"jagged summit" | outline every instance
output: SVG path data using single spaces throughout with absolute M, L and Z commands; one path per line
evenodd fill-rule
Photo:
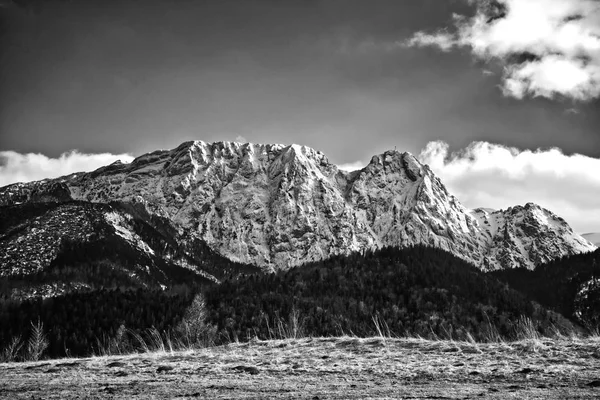
M 504 210 L 490 211 L 479 209 L 473 210 L 473 214 L 481 226 L 485 228 L 488 236 L 493 238 L 490 253 L 497 261 L 501 268 L 510 268 L 515 265 L 520 265 L 532 269 L 537 265 L 551 260 L 559 256 L 571 255 L 567 251 L 569 247 L 584 252 L 595 250 L 594 245 L 581 236 L 575 233 L 565 220 L 548 210 L 534 203 L 528 203 L 523 206 L 517 205 Z M 559 243 L 569 244 L 564 246 Z
M 191 141 L 170 150 L 159 150 L 138 157 L 128 164 L 114 163 L 89 173 L 82 173 L 47 181 L 11 185 L 0 189 L 0 204 L 31 202 L 78 200 L 99 203 L 113 202 L 142 204 L 148 213 L 170 221 L 181 240 L 203 240 L 212 249 L 234 261 L 254 264 L 266 269 L 279 269 L 354 251 L 389 246 L 431 245 L 447 250 L 487 270 L 524 266 L 532 268 L 538 263 L 555 257 L 592 250 L 594 246 L 574 233 L 562 219 L 534 204 L 513 207 L 505 211 L 468 210 L 453 196 L 431 170 L 410 153 L 389 150 L 373 157 L 368 165 L 358 171 L 344 172 L 330 162 L 324 154 L 307 146 L 294 145 Z
M 399 152 L 396 150 L 388 150 L 381 154 L 373 156 L 369 164 L 363 169 L 376 170 L 383 168 L 387 172 L 405 170 L 407 175 L 411 180 L 415 181 L 422 176 L 424 165 L 419 162 L 411 153 L 405 152 Z

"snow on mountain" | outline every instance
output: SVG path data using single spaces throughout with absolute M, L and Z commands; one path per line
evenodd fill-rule
M 149 255 L 155 256 L 155 251 L 136 233 L 134 228 L 131 224 L 132 217 L 129 215 L 117 212 L 117 211 L 112 210 L 103 213 L 105 219 L 114 229 L 116 234 L 132 245 L 136 247 L 143 252 Z
M 553 213 L 533 203 L 528 203 L 524 206 L 517 206 L 504 210 L 491 212 L 479 209 L 473 211 L 487 237 L 492 238 L 487 260 L 484 260 L 484 269 L 497 269 L 498 264 L 501 268 L 510 268 L 518 265 L 532 269 L 539 264 L 547 262 L 555 258 L 578 253 L 593 251 L 596 247 L 574 232 L 564 220 Z
M 345 172 L 330 163 L 323 153 L 305 146 L 266 145 L 228 142 L 207 143 L 196 141 L 184 143 L 175 149 L 156 151 L 139 157 L 129 164 L 114 163 L 90 173 L 75 174 L 61 178 L 25 184 L 16 184 L 0 189 L 0 204 L 11 204 L 26 202 L 63 201 L 67 198 L 102 203 L 115 201 L 142 206 L 148 214 L 169 220 L 177 230 L 178 240 L 202 240 L 212 249 L 234 261 L 257 265 L 266 270 L 283 269 L 336 255 L 385 246 L 405 246 L 425 244 L 445 249 L 485 270 L 524 266 L 530 268 L 556 257 L 594 250 L 594 246 L 573 232 L 566 222 L 549 211 L 531 203 L 499 211 L 484 209 L 468 210 L 451 194 L 427 166 L 422 164 L 412 154 L 390 151 L 374 156 L 369 164 L 359 171 Z M 127 222 L 109 219 L 117 231 Z

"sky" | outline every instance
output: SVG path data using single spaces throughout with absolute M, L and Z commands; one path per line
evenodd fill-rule
M 600 2 L 596 0 L 237 0 L 0 0 L 0 185 L 93 169 L 118 159 L 127 161 L 148 151 L 172 148 L 187 140 L 221 141 L 225 140 L 308 145 L 325 153 L 332 162 L 351 169 L 366 165 L 372 156 L 393 148 L 420 156 L 467 207 L 504 208 L 533 201 L 564 217 L 579 232 L 600 231 L 600 113 Z

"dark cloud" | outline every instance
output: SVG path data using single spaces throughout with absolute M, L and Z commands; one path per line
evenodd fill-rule
M 1 39 L 0 102 L 0 148 L 26 153 L 41 152 L 52 158 L 74 148 L 86 153 L 140 153 L 158 148 L 171 148 L 188 139 L 233 140 L 239 135 L 252 142 L 302 143 L 322 150 L 336 163 L 351 163 L 395 146 L 417 153 L 428 141 L 443 139 L 454 148 L 463 147 L 477 139 L 526 148 L 558 146 L 569 152 L 600 154 L 599 118 L 592 103 L 578 106 L 578 115 L 563 112 L 573 106 L 536 99 L 519 102 L 501 97 L 496 87 L 502 65 L 484 65 L 496 75 L 482 75 L 483 64 L 458 51 L 442 55 L 430 49 L 410 49 L 401 45 L 416 30 L 428 31 L 452 22 L 452 13 L 468 13 L 471 8 L 466 1 L 412 0 L 379 0 L 375 3 L 361 0 L 283 1 L 180 0 L 66 1 L 39 1 L 34 13 L 22 8 L 0 9 L 4 32 Z

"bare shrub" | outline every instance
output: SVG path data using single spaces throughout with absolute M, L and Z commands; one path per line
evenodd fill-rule
M 217 334 L 217 328 L 207 322 L 208 315 L 205 300 L 202 294 L 197 294 L 194 298 L 191 304 L 186 311 L 182 319 L 175 328 L 175 332 L 180 338 L 181 343 L 188 348 L 199 348 L 214 345 Z
M 296 339 L 301 338 L 305 336 L 304 326 L 304 322 L 301 320 L 299 311 L 294 307 L 291 311 L 288 317 L 287 321 L 279 317 L 276 318 L 275 325 L 276 332 L 275 337 L 282 339 Z
M 392 335 L 388 325 L 386 321 L 381 319 L 379 315 L 380 314 L 375 314 L 372 318 L 375 328 L 377 335 L 377 336 L 381 338 L 384 344 L 385 344 L 385 340 L 389 338 L 392 338 Z
M 35 324 L 31 321 L 32 330 L 29 339 L 27 343 L 27 352 L 26 359 L 29 361 L 36 361 L 40 360 L 43 354 L 49 345 L 49 342 L 46 335 L 44 331 L 43 323 L 39 320 Z
M 135 352 L 148 353 L 152 351 L 151 347 L 143 336 L 139 333 L 131 329 L 127 329 L 126 332 L 130 338 L 131 344 L 131 352 Z
M 515 336 L 517 340 L 540 340 L 540 335 L 536 328 L 534 323 L 531 319 L 527 317 L 521 316 L 514 324 Z
M 121 324 L 118 329 L 114 337 L 110 338 L 105 337 L 103 340 L 98 340 L 98 353 L 103 356 L 118 355 L 124 354 L 130 351 L 130 347 L 125 335 L 127 331 L 125 325 Z
M 168 349 L 172 352 L 172 348 L 170 345 L 170 340 L 166 339 L 169 337 L 165 332 L 165 337 L 159 332 L 157 328 L 153 327 L 147 330 L 148 343 L 150 344 L 147 346 L 151 351 L 164 353 Z
M 17 336 L 12 338 L 6 347 L 1 350 L 0 355 L 0 362 L 12 362 L 16 361 L 18 357 L 20 352 L 24 345 L 21 336 Z
M 495 343 L 499 343 L 504 342 L 502 336 L 499 332 L 497 326 L 492 323 L 487 314 L 484 314 L 488 322 L 484 326 L 481 335 L 484 342 Z

